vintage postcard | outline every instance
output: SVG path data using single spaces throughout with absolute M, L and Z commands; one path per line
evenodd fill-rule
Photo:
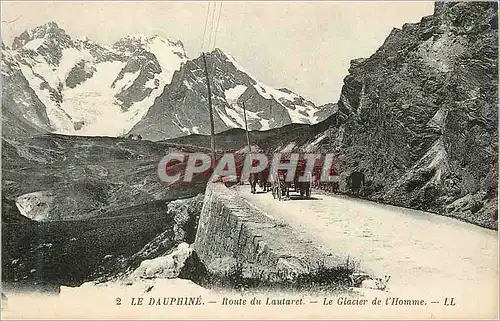
M 9 319 L 498 319 L 498 2 L 286 1 L 1 1 L 1 85 L 2 89 L 1 146 L 1 316 Z

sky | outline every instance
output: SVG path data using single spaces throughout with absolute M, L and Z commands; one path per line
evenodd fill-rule
M 406 22 L 418 22 L 424 16 L 432 14 L 434 3 L 423 1 L 408 2 L 398 1 L 391 2 L 373 1 L 232 1 L 214 2 L 192 1 L 187 2 L 155 1 L 1 1 L 2 39 L 9 46 L 14 37 L 26 30 L 53 20 L 72 37 L 86 37 L 103 44 L 111 44 L 127 34 L 159 35 L 174 41 L 181 40 L 190 58 L 198 57 L 201 51 L 207 51 L 216 47 L 230 54 L 251 74 L 264 83 L 277 88 L 286 87 L 318 104 L 336 102 L 339 98 L 344 78 L 348 73 L 350 60 L 362 57 L 368 57 L 377 50 L 394 27 L 399 28 Z M 215 16 L 210 13 L 204 38 L 205 24 L 209 5 L 215 12 Z M 218 33 L 212 33 L 210 48 L 208 44 L 208 33 L 216 28 Z M 221 13 L 218 30 L 216 27 L 219 9 Z

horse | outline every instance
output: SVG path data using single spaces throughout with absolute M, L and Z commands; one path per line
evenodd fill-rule
M 254 173 L 250 174 L 249 181 L 250 181 L 251 189 L 251 193 L 254 194 L 256 193 L 256 186 L 257 184 L 261 187 L 263 192 L 268 192 L 266 191 L 271 190 L 271 185 L 269 181 L 269 172 L 270 172 L 269 168 L 266 168 L 258 173 Z
M 287 182 L 286 179 L 286 175 L 282 174 L 277 174 L 277 178 L 282 197 L 286 197 L 289 198 L 290 196 L 290 189 L 292 185 L 291 182 Z
M 249 177 L 249 180 L 251 188 L 251 193 L 254 194 L 256 193 L 256 187 L 258 180 L 259 182 L 259 177 L 258 173 L 251 173 Z
M 265 192 L 269 191 L 271 187 L 269 180 L 269 172 L 270 172 L 269 168 L 267 168 L 265 169 L 259 173 L 259 185 L 262 189 Z

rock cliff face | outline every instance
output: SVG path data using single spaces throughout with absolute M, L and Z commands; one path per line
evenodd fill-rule
M 29 84 L 22 73 L 20 66 L 8 52 L 3 52 L 1 60 L 2 90 L 2 136 L 16 139 L 27 135 L 40 134 L 52 130 L 45 108 L 45 107 Z
M 419 23 L 403 25 L 402 29 L 393 29 L 381 47 L 370 58 L 352 60 L 338 103 L 338 123 L 336 129 L 336 149 L 339 159 L 339 166 L 344 174 L 357 170 L 364 170 L 369 181 L 365 197 L 383 202 L 450 215 L 485 226 L 494 226 L 497 215 L 496 200 L 498 137 L 498 99 L 498 41 L 498 9 L 496 3 L 449 2 L 436 4 L 434 15 L 422 18 Z

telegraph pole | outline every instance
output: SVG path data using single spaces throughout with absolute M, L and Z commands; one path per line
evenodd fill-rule
M 334 146 L 335 145 L 333 139 L 333 135 L 334 129 L 336 133 L 337 132 L 338 120 L 337 115 L 335 115 L 331 125 L 330 124 L 329 138 L 330 152 L 333 152 Z
M 208 94 L 209 112 L 210 119 L 211 135 L 211 141 L 210 139 L 211 145 L 211 168 L 214 168 L 215 162 L 215 142 L 214 123 L 213 114 L 212 101 L 210 84 L 208 71 L 205 53 L 203 53 L 203 58 L 205 70 L 205 74 L 206 78 Z
M 251 153 L 251 147 L 249 137 L 248 127 L 247 123 L 246 110 L 245 103 L 244 101 L 242 102 L 244 114 L 245 127 L 247 143 L 249 150 L 248 152 Z
M 330 154 L 333 150 L 333 145 L 332 136 L 333 126 L 330 126 L 329 135 L 329 143 L 330 147 L 329 150 Z

